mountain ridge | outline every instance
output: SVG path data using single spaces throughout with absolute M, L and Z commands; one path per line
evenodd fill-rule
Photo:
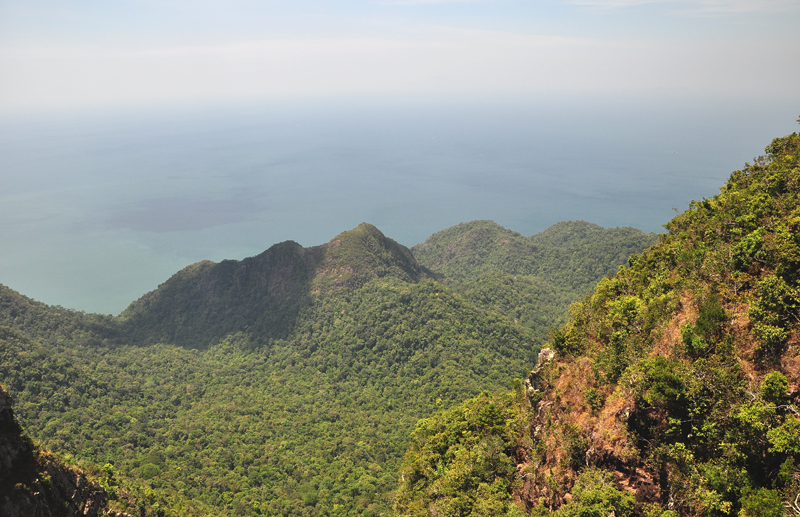
M 246 332 L 262 342 L 286 336 L 291 330 L 301 311 L 312 303 L 312 298 L 334 290 L 353 290 L 376 278 L 391 277 L 412 283 L 429 276 L 406 248 L 387 237 L 373 225 L 361 223 L 358 227 L 341 233 L 326 244 L 305 248 L 293 241 L 279 242 L 258 255 L 240 260 L 224 260 L 218 263 L 203 261 L 187 266 L 154 290 L 135 301 L 120 315 L 124 333 L 135 342 L 149 343 L 162 342 L 203 348 L 234 332 Z
M 515 377 L 525 377 L 551 320 L 526 318 L 535 307 L 561 314 L 572 299 L 538 278 L 482 275 L 469 285 L 450 280 L 420 264 L 410 251 L 365 222 L 319 246 L 305 248 L 291 241 L 276 244 L 253 258 L 191 264 L 136 302 L 121 318 L 106 317 L 47 307 L 10 290 L 0 290 L 0 307 L 10 307 L 0 318 L 36 340 L 0 343 L 0 378 L 13 390 L 26 428 L 47 447 L 102 464 L 113 462 L 121 479 L 142 484 L 148 502 L 172 515 L 387 515 L 393 503 L 400 459 L 408 441 L 406 432 L 418 420 L 478 393 L 503 389 Z M 520 316 L 519 300 L 528 302 Z
M 605 228 L 582 220 L 557 223 L 528 238 L 489 220 L 480 220 L 460 224 L 434 234 L 422 243 L 411 248 L 421 263 L 440 276 L 440 281 L 478 305 L 506 315 L 513 320 L 534 330 L 538 339 L 544 339 L 548 330 L 566 322 L 568 305 L 589 291 L 595 283 L 625 263 L 630 253 L 642 250 L 655 242 L 655 236 L 633 228 Z
M 630 227 L 605 228 L 585 221 L 566 221 L 554 224 L 542 231 L 529 237 L 505 228 L 491 220 L 478 220 L 459 224 L 436 233 L 411 249 L 421 264 L 449 279 L 462 281 L 489 272 L 515 276 L 539 276 L 546 272 L 563 274 L 570 269 L 582 270 L 581 264 L 600 255 L 608 261 L 606 255 L 615 254 L 610 263 L 623 264 L 631 252 L 640 250 L 655 242 L 655 234 L 646 234 L 640 230 Z M 586 277 L 569 281 L 569 288 L 586 289 L 604 275 L 613 273 L 614 269 L 601 269 L 582 273 Z

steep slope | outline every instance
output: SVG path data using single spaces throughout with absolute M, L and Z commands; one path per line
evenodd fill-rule
M 228 260 L 217 263 L 205 261 L 187 266 L 154 291 L 134 302 L 121 315 L 127 341 L 137 343 L 167 343 L 203 349 L 233 332 L 243 332 L 260 343 L 290 335 L 302 309 L 311 303 L 312 291 L 318 294 L 338 289 L 354 289 L 375 278 L 391 277 L 408 282 L 415 282 L 427 276 L 408 250 L 385 236 L 374 226 L 362 222 L 357 228 L 339 235 L 327 244 L 306 249 L 292 241 L 276 244 L 257 256 L 238 261 Z
M 65 466 L 50 454 L 39 449 L 24 433 L 14 417 L 12 397 L 0 386 L 0 514 L 6 517 L 28 517 L 32 516 L 53 517 L 80 515 L 95 517 L 105 513 L 109 497 L 108 493 L 95 482 L 88 480 L 81 470 Z M 0 328 L 0 332 L 7 333 L 6 329 Z
M 733 173 L 716 197 L 697 202 L 667 225 L 669 233 L 655 246 L 636 256 L 615 277 L 601 281 L 592 295 L 571 309 L 572 319 L 554 335 L 537 368 L 512 399 L 466 403 L 491 407 L 489 425 L 477 417 L 459 418 L 459 407 L 419 424 L 404 463 L 404 479 L 397 508 L 403 515 L 468 515 L 493 501 L 505 514 L 572 515 L 781 515 L 800 491 L 800 398 L 800 354 L 798 328 L 800 321 L 800 134 L 776 139 L 757 162 Z M 462 465 L 458 459 L 471 455 L 485 458 L 481 464 Z M 461 429 L 481 432 L 481 439 L 467 438 Z M 486 467 L 503 464 L 504 469 Z

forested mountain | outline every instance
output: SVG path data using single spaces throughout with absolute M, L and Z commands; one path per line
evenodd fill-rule
M 273 338 L 285 337 L 293 331 L 302 310 L 312 304 L 314 295 L 357 289 L 369 281 L 386 277 L 409 283 L 417 282 L 427 276 L 407 248 L 387 238 L 374 226 L 362 222 L 356 229 L 342 233 L 325 245 L 305 249 L 293 241 L 276 244 L 260 255 L 239 261 L 226 260 L 217 264 L 207 261 L 192 264 L 175 275 L 157 289 L 136 301 L 121 315 L 126 338 L 133 343 L 168 343 L 202 349 L 235 331 L 246 332 L 249 337 L 263 343 Z
M 409 516 L 527 515 L 586 516 L 777 516 L 800 513 L 796 500 L 800 487 L 800 353 L 800 134 L 774 139 L 763 157 L 732 174 L 717 196 L 697 202 L 666 225 L 668 231 L 655 246 L 630 258 L 628 267 L 599 283 L 592 294 L 571 308 L 571 319 L 553 334 L 530 377 L 510 394 L 484 395 L 419 422 L 404 461 L 396 511 Z
M 96 314 L 90 314 L 49 305 L 33 300 L 5 286 L 0 283 L 0 326 L 12 328 L 24 334 L 28 338 L 32 338 L 50 344 L 69 343 L 74 345 L 93 346 L 107 344 L 118 336 L 118 326 L 115 318 Z
M 460 224 L 437 233 L 411 249 L 418 261 L 437 274 L 449 287 L 477 305 L 503 314 L 520 324 L 531 328 L 538 339 L 543 339 L 550 328 L 565 323 L 567 314 L 564 308 L 588 292 L 601 278 L 614 272 L 632 254 L 652 245 L 656 240 L 656 234 L 646 234 L 635 228 L 605 228 L 582 221 L 560 222 L 529 238 L 489 221 L 474 221 Z
M 486 274 L 545 277 L 553 284 L 583 291 L 589 289 L 602 277 L 616 271 L 616 267 L 626 261 L 628 256 L 654 243 L 656 234 L 646 234 L 636 228 L 605 228 L 583 221 L 570 221 L 558 223 L 528 238 L 493 222 L 483 220 L 460 224 L 437 233 L 410 249 L 421 264 L 451 280 L 459 281 L 472 280 Z
M 0 289 L 0 322 L 17 338 L 0 341 L 0 380 L 16 400 L 19 420 L 42 445 L 80 461 L 112 465 L 117 480 L 133 489 L 131 498 L 113 503 L 129 512 L 151 515 L 388 515 L 394 503 L 400 461 L 416 421 L 482 392 L 504 390 L 513 379 L 525 377 L 534 363 L 549 320 L 521 319 L 471 284 L 425 269 L 408 249 L 392 241 L 371 225 L 363 224 L 321 246 L 306 249 L 291 241 L 275 245 L 260 255 L 239 261 L 203 262 L 189 266 L 134 303 L 118 317 L 92 315 L 40 304 L 4 287 Z M 535 300 L 551 314 L 563 314 L 574 296 L 533 271 L 513 281 L 512 309 L 522 300 Z M 611 272 L 622 262 L 618 253 L 594 268 Z M 639 231 L 626 246 L 647 245 Z

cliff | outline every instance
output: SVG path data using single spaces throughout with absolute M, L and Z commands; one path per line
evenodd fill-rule
M 66 466 L 51 454 L 40 449 L 24 434 L 13 414 L 13 398 L 0 386 L 0 513 L 5 517 L 62 517 L 80 515 L 90 517 L 117 515 L 106 510 L 109 495 L 103 488 L 88 479 L 79 469 Z

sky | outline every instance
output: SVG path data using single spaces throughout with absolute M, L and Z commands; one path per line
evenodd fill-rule
M 340 1 L 254 0 L 0 0 L 0 113 L 221 102 L 244 102 L 329 97 L 441 95 L 473 98 L 525 94 L 693 95 L 738 98 L 771 96 L 792 97 L 800 88 L 800 3 L 795 0 L 561 0 L 344 0 Z

